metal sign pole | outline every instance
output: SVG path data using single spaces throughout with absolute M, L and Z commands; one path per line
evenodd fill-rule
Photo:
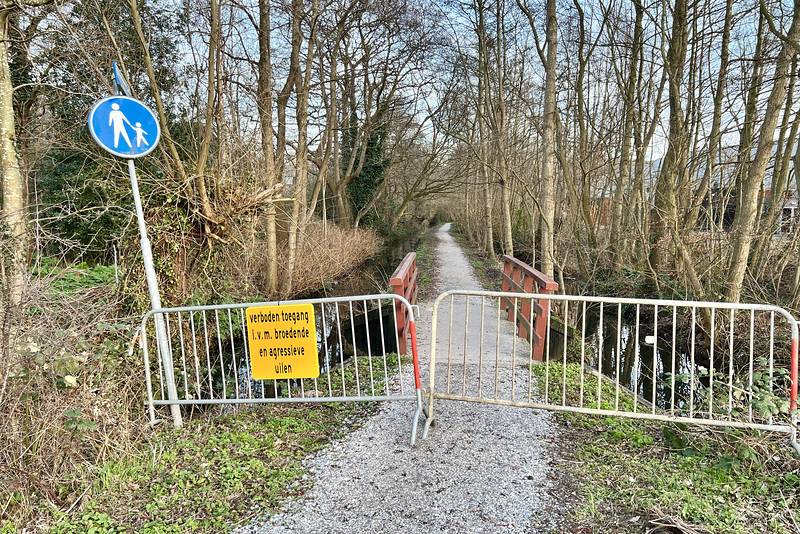
M 114 87 L 116 96 L 106 97 L 95 103 L 89 113 L 88 124 L 91 135 L 102 148 L 114 155 L 127 159 L 140 236 L 140 242 L 152 310 L 162 309 L 151 247 L 146 231 L 146 227 L 134 163 L 134 158 L 145 156 L 155 149 L 160 138 L 160 124 L 155 114 L 141 102 L 133 98 L 130 86 L 119 71 L 117 64 L 113 62 Z M 165 372 L 168 400 L 177 403 L 169 405 L 175 426 L 182 427 L 182 419 L 175 381 L 171 347 L 163 314 L 158 313 L 154 316 L 158 351 Z
M 134 162 L 133 158 L 128 160 L 128 165 L 140 235 L 140 242 L 145 272 L 152 309 L 161 309 L 160 293 L 158 287 L 151 246 L 147 233 Z M 154 318 L 158 351 L 164 365 L 165 378 L 169 400 L 177 400 L 178 396 L 175 382 L 171 348 L 167 334 L 164 318 L 162 314 L 156 314 Z M 182 426 L 182 417 L 179 404 L 171 404 L 170 408 L 174 423 L 176 427 Z

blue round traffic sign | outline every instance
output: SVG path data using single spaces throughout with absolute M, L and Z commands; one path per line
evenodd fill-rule
M 154 113 L 142 103 L 135 99 L 124 96 L 111 96 L 98 101 L 92 108 L 89 114 L 88 123 L 91 134 L 97 143 L 103 148 L 114 155 L 126 158 L 135 158 L 143 156 L 154 150 L 160 138 L 160 129 L 158 121 Z

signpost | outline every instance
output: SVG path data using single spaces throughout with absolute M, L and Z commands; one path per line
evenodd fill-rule
M 118 71 L 116 63 L 113 63 L 116 90 L 128 94 L 103 98 L 93 106 L 89 114 L 88 125 L 92 136 L 99 145 L 111 154 L 128 159 L 128 167 L 132 188 L 140 236 L 140 242 L 151 305 L 153 309 L 161 309 L 161 304 L 151 247 L 146 231 L 146 227 L 135 168 L 134 159 L 148 154 L 155 149 L 160 138 L 160 126 L 156 115 L 142 103 L 130 96 L 130 87 Z M 170 400 L 178 400 L 173 371 L 171 350 L 163 316 L 156 313 L 155 320 L 157 344 L 164 367 L 168 396 Z M 175 426 L 182 426 L 182 418 L 179 405 L 173 403 L 170 407 Z
M 112 62 L 112 69 L 114 80 L 115 94 L 129 96 L 129 97 L 133 96 L 132 91 L 127 81 L 120 71 L 116 62 Z

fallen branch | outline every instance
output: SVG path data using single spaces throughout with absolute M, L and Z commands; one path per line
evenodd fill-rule
M 50 488 L 39 480 L 36 476 L 31 473 L 4 463 L 0 463 L 0 469 L 4 469 L 15 472 L 24 476 L 29 479 L 34 486 L 49 497 L 52 502 L 59 507 L 63 506 L 63 503 Z

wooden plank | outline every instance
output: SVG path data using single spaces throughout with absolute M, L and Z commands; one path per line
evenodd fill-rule
M 551 291 L 556 291 L 558 288 L 558 284 L 556 281 L 530 266 L 519 260 L 509 255 L 504 255 L 503 257 L 504 261 L 514 266 L 535 280 L 540 290 Z
M 518 292 L 525 293 L 524 289 L 521 285 L 517 283 L 511 278 L 504 274 L 503 275 L 503 279 L 508 287 L 503 291 L 508 292 Z
M 393 286 L 403 285 L 404 280 L 406 280 L 410 272 L 415 271 L 415 262 L 416 254 L 415 252 L 411 252 L 402 260 L 390 278 L 390 284 Z

